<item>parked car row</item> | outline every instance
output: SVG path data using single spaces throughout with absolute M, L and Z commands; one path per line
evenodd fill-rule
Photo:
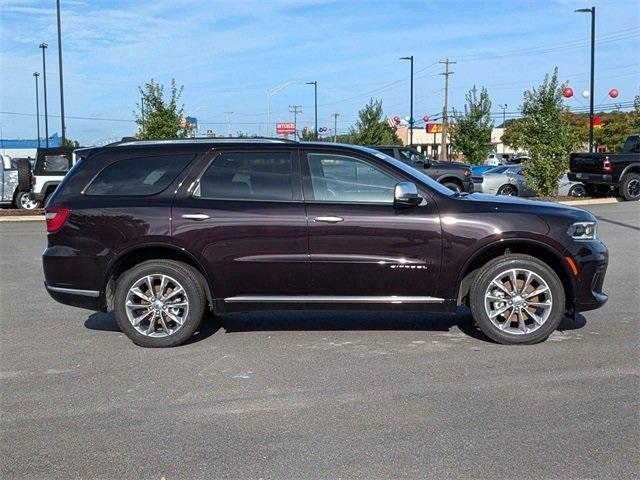
M 528 186 L 521 166 L 517 165 L 495 167 L 486 171 L 481 175 L 473 175 L 474 191 L 488 194 L 527 197 L 532 197 L 536 195 L 534 191 Z M 556 195 L 560 196 L 581 197 L 586 195 L 585 185 L 580 182 L 569 180 L 568 175 L 564 174 L 560 179 L 557 186 Z

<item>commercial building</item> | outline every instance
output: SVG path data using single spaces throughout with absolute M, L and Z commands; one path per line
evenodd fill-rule
M 429 131 L 425 127 L 419 128 L 413 128 L 413 145 L 417 147 L 420 151 L 424 152 L 431 158 L 438 158 L 442 139 L 441 124 L 430 124 Z M 492 148 L 495 153 L 504 153 L 508 154 L 523 153 L 503 144 L 501 139 L 504 132 L 504 128 L 493 128 L 491 136 L 491 142 Z M 408 144 L 408 127 L 401 126 L 397 128 L 396 133 L 402 141 L 404 146 Z M 461 153 L 457 152 L 453 152 L 449 140 L 449 136 L 447 136 L 447 147 L 449 158 L 461 158 Z

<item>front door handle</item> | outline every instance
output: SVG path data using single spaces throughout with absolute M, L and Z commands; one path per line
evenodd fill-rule
M 315 222 L 328 223 L 338 223 L 343 221 L 344 220 L 342 217 L 334 216 L 319 216 L 314 219 Z
M 199 220 L 203 220 L 208 219 L 211 217 L 209 215 L 200 213 L 195 213 L 197 214 L 183 214 L 180 216 L 184 219 Z

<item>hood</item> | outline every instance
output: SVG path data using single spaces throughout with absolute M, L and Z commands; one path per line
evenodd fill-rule
M 583 209 L 550 201 L 532 200 L 519 197 L 492 195 L 476 193 L 466 195 L 462 195 L 457 198 L 465 201 L 484 204 L 497 212 L 519 212 L 540 215 L 543 219 L 547 216 L 563 216 L 572 221 L 584 221 L 595 220 L 595 217 L 589 212 Z
M 460 162 L 452 162 L 437 160 L 431 160 L 430 162 L 431 166 L 441 169 L 470 169 L 470 166 L 464 163 Z

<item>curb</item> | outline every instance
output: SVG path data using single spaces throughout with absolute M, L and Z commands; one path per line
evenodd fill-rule
M 618 198 L 614 197 L 605 197 L 607 198 L 586 199 L 580 200 L 576 200 L 560 201 L 557 203 L 568 205 L 591 205 L 608 204 L 612 204 L 621 202 L 622 200 Z
M 13 216 L 0 216 L 0 222 L 16 222 L 37 221 L 44 221 L 45 219 L 44 215 L 30 216 L 20 216 L 17 215 Z

